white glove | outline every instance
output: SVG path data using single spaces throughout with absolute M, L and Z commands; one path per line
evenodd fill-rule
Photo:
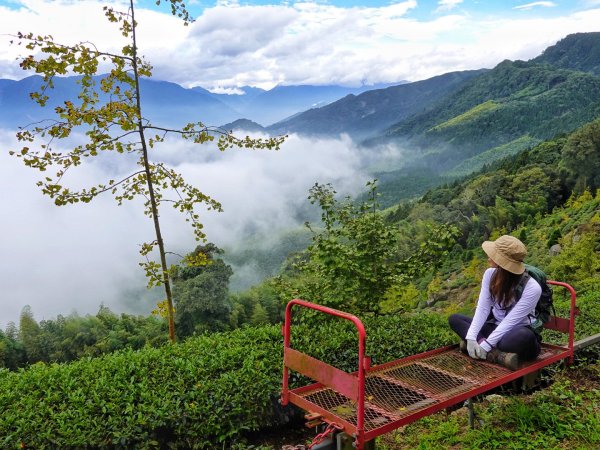
M 487 354 L 488 352 L 482 347 L 478 344 L 475 350 L 476 356 L 478 358 L 484 360 L 486 360 Z
M 477 351 L 477 349 L 480 349 L 480 347 L 476 340 L 468 339 L 467 342 L 467 351 L 470 357 L 475 359 L 478 358 Z

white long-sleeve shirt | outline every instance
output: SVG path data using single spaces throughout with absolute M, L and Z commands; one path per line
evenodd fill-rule
M 530 278 L 524 288 L 520 299 L 516 304 L 513 298 L 507 308 L 503 308 L 495 301 L 490 292 L 490 282 L 496 268 L 488 268 L 483 275 L 480 293 L 474 317 L 466 336 L 467 340 L 477 340 L 477 336 L 485 323 L 491 310 L 497 327 L 485 340 L 480 343 L 481 347 L 488 352 L 500 341 L 505 334 L 516 326 L 521 325 L 531 325 L 535 319 L 535 308 L 541 295 L 541 286 L 532 278 Z

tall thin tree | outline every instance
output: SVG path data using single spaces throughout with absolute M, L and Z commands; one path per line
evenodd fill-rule
M 139 55 L 134 1 L 130 0 L 128 9 L 124 12 L 105 5 L 104 13 L 109 21 L 118 25 L 120 33 L 127 42 L 120 53 L 102 51 L 89 41 L 70 44 L 56 43 L 52 37 L 19 32 L 14 42 L 32 52 L 21 59 L 20 66 L 27 71 L 32 71 L 44 77 L 39 90 L 29 95 L 40 105 L 45 107 L 57 76 L 75 75 L 80 88 L 78 99 L 67 99 L 55 109 L 56 117 L 22 127 L 16 137 L 25 144 L 21 149 L 10 153 L 21 159 L 25 165 L 43 172 L 54 168 L 54 173 L 37 182 L 43 194 L 50 196 L 57 205 L 88 203 L 102 193 L 111 192 L 118 203 L 142 196 L 144 200 L 145 214 L 153 220 L 155 235 L 153 240 L 142 244 L 140 252 L 145 260 L 140 264 L 146 272 L 149 287 L 163 285 L 166 298 L 158 306 L 168 319 L 170 340 L 175 341 L 173 298 L 170 283 L 170 273 L 160 220 L 161 207 L 167 202 L 186 216 L 186 221 L 191 223 L 196 240 L 202 241 L 206 239 L 197 209 L 202 204 L 210 210 L 221 211 L 219 202 L 200 191 L 164 162 L 151 159 L 151 150 L 169 135 L 176 135 L 197 144 L 215 141 L 220 151 L 233 147 L 260 149 L 279 149 L 284 137 L 262 138 L 236 138 L 231 132 L 199 122 L 192 122 L 179 129 L 154 125 L 143 113 L 144 104 L 140 84 L 142 77 L 151 77 L 151 65 Z M 65 176 L 71 168 L 79 166 L 87 159 L 113 153 L 136 156 L 135 166 L 126 176 L 80 189 L 72 189 L 65 184 Z M 187 25 L 192 20 L 182 0 L 169 0 L 164 2 L 171 7 L 171 12 Z M 76 145 L 68 139 L 80 130 L 86 135 L 86 143 Z M 194 266 L 206 263 L 205 255 L 199 254 L 186 261 Z M 70 149 L 57 148 L 56 141 L 65 139 Z M 151 254 L 158 249 L 158 261 L 151 259 Z M 111 69 L 100 76 L 107 63 Z M 33 143 L 39 143 L 35 149 L 30 148 Z

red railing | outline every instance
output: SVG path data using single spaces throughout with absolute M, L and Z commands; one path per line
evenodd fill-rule
M 356 316 L 337 310 L 298 299 L 294 299 L 287 304 L 283 329 L 284 343 L 284 365 L 281 401 L 284 406 L 289 403 L 289 392 L 288 381 L 290 368 L 299 372 L 326 386 L 335 386 L 337 391 L 357 402 L 357 417 L 356 436 L 357 442 L 363 442 L 364 424 L 365 372 L 370 368 L 370 358 L 365 355 L 366 334 L 363 324 Z M 353 322 L 358 332 L 358 371 L 354 376 L 295 350 L 290 347 L 290 332 L 292 313 L 292 307 L 296 305 L 311 309 Z
M 543 326 L 546 328 L 562 332 L 568 334 L 568 348 L 570 352 L 569 363 L 573 363 L 574 357 L 574 339 L 575 317 L 579 312 L 576 306 L 576 293 L 573 287 L 566 283 L 556 281 L 548 280 L 548 284 L 563 287 L 569 291 L 570 295 L 570 311 L 568 320 L 563 318 L 553 316 L 550 321 Z

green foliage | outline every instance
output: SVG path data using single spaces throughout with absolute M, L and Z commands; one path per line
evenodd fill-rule
M 597 224 L 589 229 L 560 240 L 562 247 L 561 253 L 552 258 L 549 269 L 553 277 L 562 280 L 576 280 L 584 283 L 586 280 L 596 278 L 600 272 L 600 224 Z
M 267 281 L 242 292 L 230 295 L 230 300 L 233 306 L 230 318 L 230 324 L 231 328 L 237 328 L 247 324 L 255 323 L 254 316 L 255 312 L 259 311 L 256 320 L 260 319 L 260 323 L 280 323 L 283 317 L 283 310 L 279 296 L 271 281 Z M 263 310 L 265 315 L 263 317 Z
M 65 317 L 59 315 L 55 320 L 43 320 L 38 324 L 33 317 L 33 313 L 29 307 L 23 308 L 18 332 L 9 326 L 6 333 L 0 333 L 0 367 L 14 369 L 38 362 L 66 362 L 90 356 L 97 356 L 125 348 L 140 349 L 146 346 L 158 347 L 166 343 L 166 324 L 161 320 L 151 317 L 134 316 L 125 314 L 117 315 L 102 305 L 97 314 L 81 317 L 75 314 Z
M 432 269 L 453 243 L 457 230 L 443 225 L 425 226 L 424 238 L 417 243 L 405 259 L 398 256 L 399 235 L 395 227 L 386 220 L 378 209 L 376 181 L 367 183 L 368 200 L 357 205 L 348 197 L 341 202 L 334 197 L 336 193 L 330 185 L 315 185 L 310 191 L 309 200 L 319 205 L 322 212 L 321 218 L 323 229 L 317 230 L 307 223 L 308 228 L 313 232 L 313 243 L 308 247 L 306 259 L 298 261 L 296 267 L 307 277 L 308 285 L 295 284 L 299 297 L 351 312 L 365 312 L 380 313 L 381 303 L 392 286 L 401 284 Z
M 575 181 L 578 192 L 583 192 L 587 187 L 593 191 L 600 187 L 600 120 L 596 120 L 581 128 L 569 136 L 563 150 L 563 165 L 568 170 Z
M 397 285 L 392 286 L 387 290 L 381 303 L 381 312 L 386 314 L 410 311 L 414 309 L 418 304 L 422 294 L 412 282 L 407 284 Z
M 19 324 L 19 339 L 23 347 L 28 363 L 32 362 L 42 360 L 43 356 L 41 349 L 41 337 L 40 328 L 33 316 L 30 306 L 27 305 L 22 309 Z
M 256 303 L 253 309 L 252 315 L 250 321 L 253 326 L 263 325 L 269 323 L 269 318 L 267 313 L 264 307 L 260 303 Z
M 492 100 L 487 101 L 475 106 L 467 111 L 444 122 L 440 124 L 433 127 L 430 131 L 438 131 L 448 127 L 456 126 L 464 122 L 474 120 L 482 114 L 487 113 L 494 111 L 500 107 L 498 103 Z
M 4 332 L 0 329 L 0 369 L 15 369 L 24 363 L 26 356 L 22 343 L 13 335 L 9 332 Z
M 122 351 L 98 358 L 88 358 L 66 365 L 37 364 L 16 373 L 0 372 L 0 411 L 0 447 L 13 448 L 21 444 L 36 449 L 81 447 L 96 448 L 182 448 L 219 448 L 238 438 L 245 431 L 276 424 L 271 395 L 280 391 L 283 342 L 279 326 L 265 326 L 191 338 L 182 343 L 157 349 L 147 348 L 140 351 Z M 369 337 L 367 350 L 375 362 L 380 363 L 450 343 L 454 338 L 443 317 L 425 314 L 409 317 L 387 316 L 365 320 Z M 294 347 L 346 370 L 355 370 L 358 349 L 356 333 L 337 321 L 325 321 L 311 329 L 300 325 L 292 327 L 292 343 Z M 300 380 L 295 374 L 291 381 L 295 387 Z
M 228 328 L 231 305 L 229 301 L 228 288 L 229 279 L 233 272 L 230 266 L 224 263 L 222 259 L 216 257 L 223 252 L 213 244 L 209 244 L 202 246 L 198 246 L 187 258 L 194 259 L 200 256 L 207 260 L 201 265 L 193 265 L 183 264 L 176 267 L 173 271 L 173 292 L 175 300 L 175 320 L 178 337 L 182 338 L 207 331 L 221 331 Z
M 467 159 L 451 169 L 444 174 L 451 177 L 465 176 L 484 167 L 495 161 L 503 159 L 509 156 L 514 155 L 539 143 L 539 139 L 535 139 L 525 135 L 505 144 L 492 148 Z

